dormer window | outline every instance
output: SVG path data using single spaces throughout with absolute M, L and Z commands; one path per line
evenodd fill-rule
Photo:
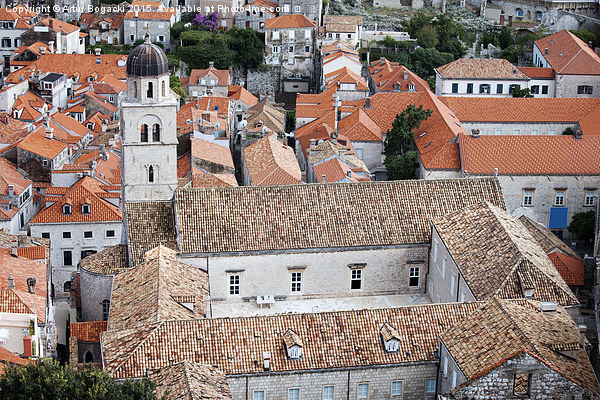
M 384 347 L 385 353 L 394 353 L 399 352 L 399 346 L 400 336 L 397 330 L 392 326 L 386 322 L 381 328 L 380 331 L 381 337 Z
M 87 215 L 91 214 L 90 213 L 91 208 L 89 203 L 84 203 L 83 205 L 82 203 L 81 210 L 82 214 Z
M 72 208 L 71 204 L 67 203 L 66 202 L 63 206 L 62 211 L 63 211 L 63 215 L 71 215 L 72 213 Z
M 301 339 L 297 333 L 290 329 L 289 329 L 284 333 L 283 338 L 287 353 L 288 359 L 293 360 L 302 358 L 302 354 L 303 344 Z

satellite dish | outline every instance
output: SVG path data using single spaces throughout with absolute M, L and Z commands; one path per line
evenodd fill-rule
M 268 131 L 268 128 L 265 126 L 262 127 L 262 132 L 265 133 Z

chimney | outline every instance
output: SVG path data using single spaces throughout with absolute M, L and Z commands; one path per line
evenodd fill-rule
M 209 68 L 214 68 L 214 63 L 215 62 L 211 61 L 209 63 Z
M 588 41 L 588 46 L 592 49 L 593 49 L 593 45 L 592 41 Z
M 385 57 L 380 57 L 380 65 L 384 65 L 385 63 Z
M 577 139 L 582 139 L 582 131 L 581 129 L 577 129 L 574 134 L 574 138 Z
M 8 188 L 8 195 L 9 197 L 13 197 L 14 195 L 14 185 L 8 185 L 7 190 Z
M 66 48 L 63 48 L 62 50 L 62 54 L 66 54 Z
M 18 256 L 18 240 L 11 240 L 11 254 L 14 256 Z
M 23 355 L 26 357 L 32 357 L 32 340 L 31 336 L 26 336 L 24 337 L 23 338 L 23 350 L 24 348 Z
M 101 48 L 95 48 L 95 54 L 96 56 L 100 56 L 101 54 Z
M 50 53 L 54 53 L 54 41 L 50 41 L 48 42 L 49 46 L 49 49 Z
M 52 140 L 53 138 L 53 128 L 49 126 L 46 126 L 45 131 L 45 135 L 46 139 Z
M 366 97 L 365 100 L 364 108 L 367 109 L 371 109 L 371 99 L 370 97 Z
M 35 294 L 35 290 L 36 280 L 35 278 L 28 278 L 27 281 L 28 288 L 28 292 L 31 294 Z
M 480 130 L 478 129 L 472 129 L 472 138 L 479 138 Z
M 557 309 L 557 303 L 553 302 L 540 302 L 540 308 L 543 313 L 550 315 L 554 315 Z
M 405 70 L 403 73 L 403 80 L 406 81 L 408 80 L 408 71 Z
M 270 359 L 271 357 L 270 352 L 264 352 L 263 355 L 263 367 L 265 371 L 270 371 Z
M 347 171 L 347 177 L 350 178 L 351 178 L 352 172 L 349 168 Z
M 316 145 L 316 139 L 310 139 L 310 146 L 309 148 L 311 149 L 315 147 Z
M 195 107 L 198 111 L 199 107 L 199 103 L 196 103 L 195 106 Z
M 544 51 L 544 56 L 547 56 L 548 54 L 548 48 L 545 48 Z
M 324 174 L 322 175 L 322 179 L 321 183 L 326 183 L 326 175 Z
M 45 55 L 46 53 L 46 47 L 43 46 L 39 48 L 39 51 L 41 55 Z
M 14 280 L 11 273 L 9 273 L 7 288 L 8 289 L 15 289 L 15 285 Z
M 584 348 L 585 348 L 585 339 L 587 331 L 587 326 L 585 325 L 580 325 L 578 326 L 579 332 L 579 342 L 581 347 Z

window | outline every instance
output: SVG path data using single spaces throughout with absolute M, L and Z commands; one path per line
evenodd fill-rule
M 411 267 L 409 273 L 409 287 L 417 287 L 419 286 L 420 276 L 420 267 Z
M 275 30 L 272 33 L 272 40 L 279 40 L 279 31 Z
M 336 39 L 340 39 L 340 34 L 338 33 L 336 33 Z
M 538 11 L 537 13 L 536 11 L 536 18 L 539 22 L 542 18 L 542 12 Z
M 71 290 L 71 281 L 66 281 L 63 285 L 63 291 L 66 292 L 70 292 Z
M 539 91 L 539 85 L 532 85 L 530 89 L 530 93 L 533 94 L 537 94 L 541 93 Z
M 81 210 L 82 214 L 89 215 L 90 213 L 90 204 L 84 203 L 83 205 L 82 203 Z
M 497 84 L 497 94 L 502 94 L 503 92 L 503 84 Z
M 453 368 L 452 373 L 452 386 L 453 388 L 457 386 L 457 374 L 455 370 Z
M 479 93 L 482 94 L 490 94 L 491 92 L 491 85 L 489 84 L 480 84 L 479 89 Z
M 529 391 L 531 374 L 515 374 L 514 379 L 513 394 L 519 396 L 529 396 Z
M 166 82 L 164 79 L 161 83 L 161 93 L 164 98 L 166 95 Z
M 595 205 L 595 202 L 596 190 L 586 190 L 585 193 L 585 198 L 584 205 L 587 206 L 591 206 Z
M 83 237 L 86 238 L 92 238 L 93 236 L 93 231 L 84 231 Z
M 368 399 L 368 395 L 369 385 L 368 383 L 360 383 L 359 385 L 358 383 L 357 398 L 360 399 Z
M 72 251 L 68 250 L 64 250 L 66 251 L 63 251 L 63 265 L 66 266 L 71 266 L 72 264 Z
M 160 35 L 158 37 L 158 41 L 160 42 L 164 42 L 164 36 Z
M 71 215 L 72 213 L 72 209 L 71 205 L 67 203 L 63 205 L 63 214 L 66 215 Z
M 291 275 L 291 292 L 294 293 L 301 292 L 302 286 L 302 272 L 292 272 Z
M 443 373 L 446 378 L 448 374 L 448 357 L 444 357 L 444 364 Z
M 160 140 L 160 128 L 159 124 L 154 124 L 153 127 L 153 142 L 159 142 Z
M 295 9 L 295 13 L 300 13 L 300 6 L 298 5 L 296 5 L 294 11 Z
M 516 10 L 517 13 L 517 17 L 521 17 L 521 19 L 524 15 L 524 13 L 522 9 L 518 8 Z
M 310 52 L 310 46 L 305 46 L 305 52 L 308 53 Z
M 363 149 L 354 149 L 356 150 L 356 154 L 359 159 L 362 160 L 363 160 Z
M 288 52 L 293 53 L 294 51 L 294 46 L 292 45 L 290 45 L 288 49 Z
M 425 390 L 426 394 L 434 394 L 436 390 L 436 378 L 426 379 L 426 388 Z
M 354 269 L 352 270 L 351 271 L 351 289 L 358 290 L 362 288 L 362 270 L 360 269 Z
M 135 42 L 135 35 L 131 34 L 133 35 L 130 35 L 130 40 L 131 42 Z
M 323 391 L 323 400 L 334 400 L 334 386 L 324 386 Z
M 262 391 L 254 391 L 253 394 L 253 400 L 264 400 L 265 398 L 264 391 L 260 390 Z
M 513 135 L 520 135 L 520 129 L 514 129 L 513 133 L 515 134 Z
M 445 279 L 446 267 L 446 261 L 447 263 L 445 256 L 442 261 L 442 267 L 441 274 L 443 279 Z
M 473 83 L 468 83 L 467 86 L 467 93 L 473 93 Z
M 295 38 L 295 32 L 294 30 L 290 30 L 288 36 L 288 37 L 290 40 L 294 40 Z
M 391 395 L 394 396 L 401 396 L 402 394 L 402 381 L 392 381 L 391 388 Z
M 72 237 L 71 234 L 71 232 L 63 232 L 62 235 L 63 238 L 68 239 Z
M 565 191 L 563 190 L 556 190 L 555 193 L 555 198 L 554 205 L 558 206 L 562 206 L 565 205 Z
M 141 127 L 140 132 L 140 141 L 146 143 L 148 142 L 148 137 L 149 139 L 148 132 L 148 126 L 147 124 L 143 124 Z
M 580 94 L 593 94 L 593 88 L 592 86 L 584 85 L 579 85 L 578 88 L 577 93 Z
M 549 135 L 555 135 L 556 131 L 555 133 L 555 130 L 549 130 Z
M 300 398 L 300 389 L 298 388 L 288 389 L 288 400 L 299 400 Z
M 524 190 L 523 191 L 523 206 L 524 206 L 528 207 L 533 206 L 533 202 L 534 190 L 530 189 L 526 189 Z
M 107 299 L 103 299 L 101 303 L 102 309 L 102 317 L 104 321 L 108 320 L 110 308 L 110 301 Z
M 502 129 L 496 129 L 496 131 L 495 131 L 497 135 L 501 135 L 502 133 Z
M 107 230 L 106 232 L 106 236 L 107 238 L 114 237 L 115 237 L 115 231 L 113 230 Z
M 230 275 L 229 278 L 229 294 L 232 295 L 239 295 L 240 293 L 240 275 Z
M 459 84 L 457 83 L 453 83 L 452 86 L 452 93 L 458 93 Z
M 520 90 L 520 85 L 512 84 L 510 85 L 509 86 L 509 94 L 512 94 L 515 88 L 518 87 Z
M 312 31 L 310 29 L 306 29 L 308 30 L 305 30 L 305 39 L 307 40 L 311 39 L 312 35 Z
M 437 240 L 434 240 L 433 251 L 433 257 L 435 261 L 437 259 L 438 249 L 438 245 Z
M 279 53 L 279 46 L 272 46 L 272 53 Z
M 85 353 L 84 360 L 85 358 L 85 363 L 93 363 L 93 354 L 89 350 Z
M 531 133 L 533 135 L 537 135 L 538 134 L 538 130 L 532 130 Z
M 154 166 L 149 166 L 148 169 L 148 183 L 154 183 L 155 181 L 155 175 Z
M 50 233 L 48 232 L 43 232 L 41 235 L 41 237 L 46 239 L 50 239 Z
M 97 253 L 97 251 L 95 250 L 82 250 L 81 253 L 81 259 L 87 258 L 86 257 Z
M 542 88 L 542 94 L 548 94 L 548 85 L 543 85 Z

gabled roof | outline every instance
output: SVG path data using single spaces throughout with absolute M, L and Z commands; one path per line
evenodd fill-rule
M 533 289 L 533 299 L 541 301 L 552 301 L 565 306 L 578 305 L 579 301 L 570 290 L 544 251 L 518 219 L 490 203 L 485 202 L 468 207 L 435 220 L 432 223 L 469 288 L 477 300 L 486 300 L 495 296 L 508 299 L 517 299 L 526 297 L 525 289 Z
M 38 323 L 44 323 L 46 315 L 46 295 L 31 294 L 26 291 L 24 291 L 13 289 L 0 289 L 0 312 L 5 313 L 30 314 L 36 314 Z M 42 265 L 39 262 L 31 261 Z M 36 291 L 38 287 L 36 283 Z M 2 257 L 1 252 L 0 257 Z
M 539 303 L 530 301 L 508 301 L 495 298 L 484 304 L 470 316 L 439 336 L 441 340 L 468 381 L 465 385 L 503 365 L 513 358 L 523 354 L 528 354 L 575 384 L 583 387 L 596 396 L 600 395 L 600 388 L 586 352 L 579 344 L 579 330 L 567 312 L 560 307 L 553 314 L 541 312 Z M 574 352 L 574 357 L 565 356 L 560 350 L 570 350 Z
M 352 141 L 370 141 L 381 142 L 382 138 L 382 131 L 380 127 L 367 113 L 364 109 L 360 108 L 345 118 L 338 122 L 339 133 L 347 137 Z
M 78 78 L 80 83 L 87 81 L 88 77 L 96 78 L 100 76 L 105 76 L 112 73 L 117 79 L 126 80 L 126 66 L 127 55 L 113 54 L 101 54 L 99 57 L 94 54 L 54 54 L 46 53 L 23 68 L 10 74 L 7 79 L 15 75 L 18 76 L 33 70 L 38 70 L 43 73 L 49 72 L 53 72 L 66 74 L 69 80 L 74 76 Z
M 228 147 L 223 146 L 197 138 L 191 138 L 191 156 L 194 158 L 203 160 L 218 164 L 234 169 L 234 165 L 231 153 Z
M 25 365 L 29 364 L 30 360 L 26 358 L 23 358 L 7 349 L 3 346 L 0 346 L 0 362 L 3 364 L 0 368 L 0 374 L 4 371 L 5 365 L 9 364 L 18 365 Z
M 41 20 L 38 24 L 42 24 L 57 32 L 61 32 L 67 34 L 74 32 L 80 29 L 79 27 L 51 17 L 46 18 Z
M 88 256 L 81 260 L 80 265 L 81 269 L 96 274 L 109 275 L 113 275 L 127 268 L 127 250 L 125 244 L 118 244 L 107 248 L 97 253 Z
M 45 129 L 43 125 L 41 125 L 18 143 L 17 147 L 24 150 L 51 160 L 58 156 L 68 145 L 58 140 L 53 139 L 51 140 L 46 138 L 44 133 Z
M 409 85 L 414 85 L 413 91 L 430 91 L 429 84 L 424 80 L 405 67 L 396 63 L 390 63 L 387 59 L 384 58 L 370 63 L 369 67 L 369 71 L 374 82 L 377 87 L 377 91 L 383 92 L 402 91 L 406 92 L 410 90 Z
M 338 182 L 366 182 L 371 181 L 369 177 L 363 174 L 359 175 L 351 169 L 349 165 L 342 161 L 337 157 L 333 158 L 313 166 L 313 170 L 317 179 L 317 182 L 323 183 L 327 182 L 331 183 Z M 323 182 L 323 177 L 325 177 L 325 182 Z
M 9 8 L 0 8 L 0 21 L 17 22 L 12 29 L 21 29 L 25 30 L 30 27 L 26 21 L 15 11 Z
M 198 364 L 194 362 L 186 361 L 182 361 L 149 373 L 149 378 L 155 382 L 157 397 L 162 399 L 164 394 L 166 400 L 202 400 L 206 399 L 215 400 L 232 400 L 231 392 L 223 372 L 211 366 Z
M 504 59 L 472 59 L 462 58 L 437 68 L 437 72 L 444 78 L 459 78 L 482 79 L 504 79 L 527 80 L 528 76 L 510 62 Z
M 577 174 L 600 175 L 600 136 L 587 136 L 577 139 L 570 135 L 484 135 L 474 138 L 470 135 L 461 134 L 459 138 L 461 154 L 461 166 L 464 174 L 494 174 L 496 169 L 498 174 L 544 175 L 549 174 L 568 175 Z
M 262 352 L 270 352 L 270 372 L 285 372 L 381 365 L 394 365 L 435 360 L 434 352 L 439 348 L 437 336 L 466 317 L 477 308 L 478 303 L 454 303 L 378 309 L 316 313 L 312 314 L 287 314 L 271 316 L 236 318 L 218 318 L 184 321 L 167 321 L 139 328 L 105 332 L 101 337 L 105 371 L 116 378 L 132 378 L 145 376 L 146 370 L 159 368 L 186 360 L 214 366 L 228 375 L 263 373 Z M 304 339 L 302 359 L 288 360 L 282 336 L 289 328 Z M 398 353 L 386 353 L 380 338 L 380 328 L 386 321 L 400 332 L 399 349 Z M 231 349 L 236 349 L 231 362 Z
M 12 144 L 26 136 L 28 132 L 27 129 L 28 123 L 11 117 L 6 114 L 5 122 L 2 120 L 0 120 L 0 143 L 8 144 Z
M 275 136 L 265 136 L 242 150 L 243 157 L 250 176 L 252 178 L 252 186 L 297 184 L 301 183 L 301 171 L 295 156 L 293 149 L 277 140 Z
M 316 24 L 305 16 L 300 14 L 287 14 L 272 18 L 265 21 L 265 29 L 307 28 L 314 28 Z
M 228 85 L 228 97 L 232 98 L 235 101 L 241 101 L 247 105 L 248 107 L 252 107 L 258 103 L 258 98 L 252 94 L 242 86 L 236 85 Z
M 486 200 L 504 209 L 505 205 L 499 182 L 495 178 L 481 179 L 421 180 L 285 186 L 200 189 L 178 189 L 175 201 L 180 251 L 186 253 L 250 252 L 255 251 L 375 246 L 428 243 L 431 232 L 429 220 Z M 150 219 L 145 213 L 133 214 L 127 213 L 128 232 Z M 156 234 L 150 233 L 136 240 L 147 241 Z
M 16 257 L 12 256 L 9 252 L 0 251 L 0 289 L 7 289 L 9 275 L 13 276 L 16 291 L 28 292 L 27 278 L 36 278 L 35 290 L 37 295 L 44 297 L 47 291 L 46 280 L 47 282 L 46 271 L 46 264 L 20 256 Z M 43 309 L 37 311 L 43 314 Z
M 11 185 L 16 195 L 20 195 L 26 188 L 32 184 L 32 181 L 28 179 L 17 170 L 16 166 L 9 161 L 5 158 L 0 157 L 0 195 L 8 195 L 9 190 L 8 186 Z
M 25 121 L 35 121 L 41 116 L 44 111 L 52 108 L 52 105 L 48 103 L 36 94 L 30 91 L 28 91 L 15 100 L 11 114 L 15 117 L 15 109 L 20 111 L 18 119 Z
M 530 67 L 518 67 L 518 69 L 530 78 L 537 79 L 554 79 L 555 75 L 553 68 Z
M 325 76 L 327 86 L 337 88 L 338 83 L 341 84 L 343 83 L 356 84 L 356 90 L 368 91 L 369 89 L 366 82 L 362 76 L 356 74 L 351 71 L 346 67 L 341 67 L 343 68 L 337 70 L 330 73 Z
M 87 135 L 89 129 L 78 121 L 70 116 L 60 113 L 56 113 L 52 115 L 51 121 L 59 125 L 63 128 L 68 132 L 81 138 Z
M 205 69 L 192 69 L 190 74 L 189 85 L 200 85 L 200 83 L 202 78 L 210 77 L 216 80 L 216 86 L 226 86 L 230 84 L 231 78 L 229 70 L 219 70 L 213 67 Z
M 600 57 L 589 47 L 590 46 L 568 30 L 564 30 L 535 41 L 535 45 L 557 74 L 578 75 L 600 75 Z M 546 49 L 548 49 L 548 54 L 544 54 Z
M 585 277 L 584 262 L 578 257 L 576 258 L 557 251 L 548 254 L 548 256 L 562 277 L 569 286 L 580 286 L 584 284 Z
M 89 321 L 87 322 L 74 322 L 70 323 L 70 337 L 75 338 L 79 341 L 88 342 L 100 342 L 100 333 L 107 331 L 107 321 Z
M 518 218 L 544 250 L 548 254 L 559 251 L 574 258 L 577 258 L 583 261 L 580 256 L 545 226 L 534 221 L 524 215 Z
M 208 294 L 208 274 L 199 268 L 176 262 L 176 252 L 163 246 L 159 246 L 146 252 L 143 263 L 131 269 L 122 271 L 113 278 L 110 313 L 108 326 L 109 330 L 123 329 L 168 320 L 185 320 L 201 318 L 205 317 L 206 309 L 205 298 Z

